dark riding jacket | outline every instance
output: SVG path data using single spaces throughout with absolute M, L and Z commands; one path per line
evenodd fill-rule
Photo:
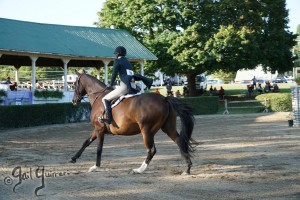
M 121 57 L 116 58 L 114 62 L 112 75 L 111 80 L 111 85 L 113 85 L 115 81 L 118 74 L 122 82 L 124 82 L 127 86 L 129 77 L 127 76 L 133 75 L 133 68 L 131 64 L 126 58 L 121 56 Z
M 145 77 L 139 74 L 134 74 L 133 72 L 133 68 L 131 64 L 125 57 L 121 56 L 117 58 L 116 58 L 114 62 L 112 75 L 111 80 L 111 85 L 113 85 L 115 81 L 118 74 L 119 74 L 120 80 L 127 85 L 128 94 L 136 94 L 137 92 L 131 88 L 130 82 L 133 77 L 136 81 L 142 80 L 140 81 L 143 81 L 145 85 L 149 88 L 151 87 L 153 80 Z

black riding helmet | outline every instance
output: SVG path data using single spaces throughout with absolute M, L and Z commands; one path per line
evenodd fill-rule
M 116 47 L 116 48 L 114 52 L 115 55 L 120 56 L 126 56 L 126 50 L 123 46 L 120 46 Z

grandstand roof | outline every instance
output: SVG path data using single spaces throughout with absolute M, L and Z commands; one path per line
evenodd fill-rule
M 96 66 L 102 65 L 101 61 L 105 60 L 114 61 L 114 48 L 120 45 L 123 46 L 127 49 L 127 58 L 132 61 L 157 60 L 157 57 L 131 35 L 126 31 L 122 30 L 87 27 L 61 25 L 37 23 L 0 18 L 0 56 L 0 65 L 31 66 L 31 60 L 29 56 L 35 56 L 40 58 L 37 61 L 37 66 L 56 66 L 61 65 L 63 59 L 67 59 L 71 60 L 68 65 L 71 66 Z

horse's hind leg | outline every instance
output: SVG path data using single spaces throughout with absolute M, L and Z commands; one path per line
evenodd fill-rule
M 177 131 L 176 128 L 176 123 L 174 124 L 169 121 L 167 123 L 166 122 L 162 128 L 161 128 L 163 132 L 165 132 L 178 146 L 180 150 L 181 154 L 184 159 L 186 163 L 187 168 L 186 169 L 182 174 L 183 175 L 190 174 L 190 170 L 192 165 L 192 161 L 191 160 L 188 152 L 183 152 L 181 147 L 180 144 L 180 136 Z
M 150 136 L 147 134 L 143 134 L 143 138 L 145 146 L 146 146 L 147 152 L 147 156 L 146 158 L 140 167 L 132 170 L 132 173 L 137 173 L 142 174 L 146 169 L 152 159 L 156 153 L 156 148 L 154 142 L 154 136 Z
M 79 151 L 72 157 L 70 162 L 72 163 L 76 163 L 76 161 L 81 155 L 86 148 L 87 147 L 97 138 L 97 135 L 96 137 L 93 133 L 92 136 L 91 136 L 86 140 L 85 141 Z

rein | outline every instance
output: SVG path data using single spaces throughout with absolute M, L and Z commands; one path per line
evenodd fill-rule
M 91 104 L 92 106 L 97 99 L 98 99 L 101 93 L 102 93 L 105 92 L 108 87 L 106 87 L 100 91 L 98 91 L 87 94 L 87 96 L 94 94 L 100 93 L 99 95 L 97 95 Z
M 99 95 L 97 95 L 93 101 L 92 103 L 91 101 L 91 105 L 93 105 L 95 101 L 99 98 L 100 94 L 106 91 L 108 87 L 106 87 L 100 91 L 92 92 L 88 94 L 85 95 L 89 96 L 94 94 L 98 94 L 99 93 Z M 83 86 L 81 82 L 80 83 L 80 79 L 82 75 L 82 74 L 78 76 L 76 90 L 75 89 L 77 97 L 81 100 L 82 98 L 83 100 L 83 96 L 80 95 L 78 89 L 79 82 L 82 86 Z

